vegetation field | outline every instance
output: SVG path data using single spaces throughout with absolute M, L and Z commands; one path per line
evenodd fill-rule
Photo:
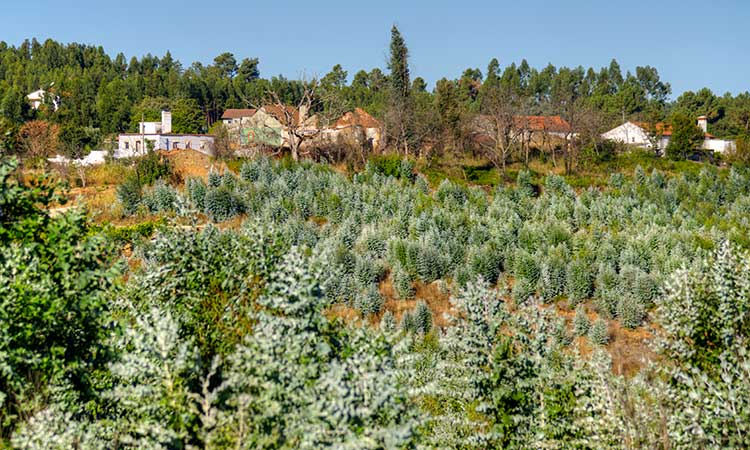
M 391 157 L 373 158 L 361 172 L 340 172 L 326 165 L 262 157 L 218 165 L 183 154 L 161 157 L 155 154 L 131 165 L 95 169 L 95 174 L 121 173 L 111 204 L 89 204 L 90 217 L 107 217 L 93 223 L 80 208 L 64 206 L 60 187 L 48 179 L 21 179 L 11 159 L 2 165 L 0 287 L 2 433 L 7 445 L 20 448 L 674 448 L 743 448 L 750 444 L 750 362 L 747 358 L 750 305 L 750 173 L 701 165 L 645 170 L 624 160 L 607 178 L 576 189 L 562 176 L 517 169 L 516 180 L 482 183 L 481 167 L 469 170 L 466 182 L 446 180 L 431 184 L 420 171 L 427 163 Z

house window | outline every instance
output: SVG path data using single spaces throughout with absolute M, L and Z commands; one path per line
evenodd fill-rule
M 631 142 L 635 143 L 633 142 L 635 142 L 635 138 L 633 138 L 635 137 L 631 138 Z
M 140 151 L 141 147 L 141 143 L 140 141 L 136 141 L 136 151 Z
M 178 142 L 173 142 L 173 144 L 172 148 L 174 149 L 178 149 Z
M 124 147 L 126 150 L 129 149 L 129 142 L 125 142 L 124 145 Z

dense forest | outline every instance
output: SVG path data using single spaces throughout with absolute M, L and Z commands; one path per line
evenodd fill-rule
M 494 57 L 485 68 L 467 68 L 458 79 L 440 78 L 431 92 L 421 77 L 410 77 L 407 61 L 408 51 L 400 32 L 395 29 L 388 69 L 360 70 L 352 75 L 338 64 L 318 79 L 318 108 L 327 108 L 332 102 L 341 107 L 362 107 L 383 122 L 398 120 L 408 111 L 413 147 L 429 142 L 461 150 L 465 144 L 466 123 L 472 115 L 492 108 L 494 93 L 502 87 L 504 104 L 513 104 L 517 114 L 560 115 L 577 128 L 601 132 L 627 119 L 658 121 L 680 114 L 693 118 L 703 114 L 709 117 L 709 131 L 720 137 L 735 138 L 750 133 L 750 93 L 717 95 L 707 88 L 682 94 L 674 101 L 670 100 L 671 89 L 669 83 L 661 79 L 656 68 L 645 66 L 625 73 L 615 59 L 603 68 L 557 67 L 533 68 L 525 61 L 503 65 Z M 207 132 L 226 108 L 241 108 L 262 104 L 268 92 L 275 92 L 282 101 L 295 105 L 311 80 L 290 80 L 280 76 L 261 78 L 261 62 L 256 58 L 221 53 L 208 65 L 196 62 L 186 68 L 168 53 L 161 57 L 149 55 L 127 59 L 122 53 L 112 57 L 101 47 L 32 40 L 14 46 L 0 41 L 0 145 L 7 150 L 19 147 L 16 140 L 19 126 L 30 119 L 43 119 L 58 124 L 67 152 L 79 154 L 85 149 L 100 146 L 103 139 L 111 133 L 135 130 L 141 118 L 156 120 L 161 107 L 173 108 L 176 132 Z M 50 90 L 46 106 L 37 111 L 31 110 L 24 96 L 39 89 Z M 51 102 L 59 98 L 59 109 L 55 112 Z M 407 98 L 410 107 L 403 110 Z

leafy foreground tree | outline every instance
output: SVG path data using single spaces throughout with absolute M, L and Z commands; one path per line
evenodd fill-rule
M 7 437 L 18 422 L 25 419 L 47 400 L 50 384 L 66 384 L 72 395 L 80 395 L 83 402 L 91 397 L 92 377 L 106 353 L 101 341 L 105 338 L 105 326 L 108 322 L 106 292 L 111 285 L 118 269 L 112 265 L 112 255 L 103 239 L 90 235 L 85 215 L 75 210 L 53 216 L 46 209 L 63 199 L 55 193 L 57 186 L 45 179 L 37 179 L 29 186 L 18 181 L 15 171 L 17 162 L 7 159 L 0 159 L 0 439 Z
M 259 299 L 253 332 L 223 364 L 217 357 L 208 368 L 202 368 L 192 338 L 182 336 L 180 322 L 168 310 L 152 309 L 149 313 L 136 316 L 116 345 L 124 350 L 119 360 L 110 366 L 114 386 L 103 395 L 108 411 L 96 417 L 84 413 L 68 398 L 63 397 L 35 416 L 14 436 L 13 444 L 20 448 L 50 448 L 50 443 L 59 443 L 56 448 L 237 448 L 312 449 L 329 447 L 358 449 L 403 448 L 415 439 L 418 422 L 408 408 L 406 395 L 399 389 L 391 346 L 383 337 L 360 328 L 348 329 L 327 320 L 321 313 L 323 294 L 319 280 L 324 280 L 323 264 L 310 264 L 293 248 L 272 275 L 267 293 Z
M 571 440 L 576 435 L 572 425 L 575 402 L 572 396 L 576 371 L 571 358 L 564 355 L 552 341 L 552 321 L 535 305 L 522 306 L 512 313 L 507 310 L 499 292 L 480 279 L 477 283 L 471 283 L 458 295 L 450 300 L 457 314 L 451 327 L 433 352 L 414 353 L 406 359 L 409 370 L 414 372 L 412 388 L 420 403 L 433 416 L 427 427 L 427 441 L 430 448 L 476 449 L 499 448 L 543 448 Z
M 656 342 L 656 350 L 664 357 L 659 366 L 647 367 L 632 379 L 612 375 L 610 358 L 603 351 L 592 358 L 587 376 L 583 377 L 576 393 L 579 399 L 577 424 L 584 434 L 581 441 L 592 448 L 609 449 L 718 449 L 750 447 L 750 335 L 750 255 L 735 249 L 725 242 L 714 254 L 688 269 L 677 270 L 668 281 L 665 294 L 657 303 L 655 318 L 661 329 Z

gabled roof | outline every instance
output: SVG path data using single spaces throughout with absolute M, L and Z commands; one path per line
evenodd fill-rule
M 255 109 L 228 109 L 224 111 L 220 119 L 233 119 L 247 117 L 251 117 L 258 111 Z
M 364 110 L 358 107 L 351 111 L 345 113 L 333 124 L 334 128 L 344 128 L 352 126 L 358 126 L 364 128 L 380 128 L 381 124 L 377 120 Z

